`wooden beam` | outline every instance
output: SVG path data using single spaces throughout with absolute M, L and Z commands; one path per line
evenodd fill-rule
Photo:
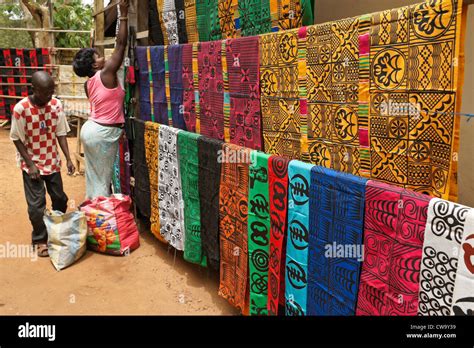
M 110 4 L 104 8 L 103 1 L 103 0 L 102 1 L 102 6 L 99 8 L 96 7 L 96 9 L 93 15 L 93 17 L 96 17 L 102 14 L 104 14 L 104 12 L 115 6 L 119 3 L 119 0 L 116 0 L 114 1 Z M 96 0 L 96 4 L 98 2 L 100 2 Z
M 116 38 L 111 38 L 109 39 L 104 40 L 100 41 L 97 41 L 95 42 L 95 46 L 100 46 L 98 47 L 113 45 L 115 44 Z
M 95 36 L 94 41 L 97 43 L 104 41 L 104 27 L 105 23 L 104 8 L 104 0 L 95 0 L 95 10 L 97 14 L 95 17 Z M 95 44 L 94 46 L 99 46 L 98 49 L 99 53 L 103 56 L 104 54 L 104 50 L 103 46 Z
M 148 38 L 149 36 L 149 31 L 147 30 L 148 31 L 144 31 L 137 33 L 137 39 L 141 39 Z

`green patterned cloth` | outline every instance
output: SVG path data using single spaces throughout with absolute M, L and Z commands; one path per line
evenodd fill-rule
M 252 162 L 249 168 L 249 190 L 248 213 L 248 241 L 249 263 L 250 289 L 250 315 L 267 315 L 268 274 L 269 258 L 270 225 L 269 202 L 268 163 L 270 155 L 257 151 L 253 151 L 251 156 Z
M 197 27 L 199 35 L 199 42 L 213 41 L 222 39 L 219 21 L 218 4 L 218 0 L 196 0 Z
M 185 236 L 184 249 L 184 259 L 189 262 L 199 264 L 204 267 L 207 267 L 207 260 L 203 253 L 201 237 L 200 204 L 199 197 L 198 178 L 199 168 L 197 139 L 201 136 L 193 133 L 182 131 L 178 135 L 178 153 L 182 187 L 184 206 Z
M 269 0 L 239 0 L 239 8 L 241 27 L 241 36 L 253 36 L 271 32 L 272 28 L 271 29 L 272 20 L 271 22 L 270 4 Z

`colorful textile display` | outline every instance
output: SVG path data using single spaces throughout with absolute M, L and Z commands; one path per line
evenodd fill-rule
M 302 29 L 263 35 L 260 44 L 263 131 L 266 152 L 274 154 L 311 160 L 313 164 L 383 181 L 450 200 L 457 199 L 456 161 L 452 158 L 458 147 L 459 119 L 455 113 L 460 111 L 460 87 L 463 70 L 463 15 L 459 1 L 435 0 L 419 4 L 359 17 L 311 26 Z
M 150 229 L 154 236 L 163 243 L 167 243 L 166 239 L 160 234 L 160 220 L 159 197 L 159 190 L 158 188 L 159 178 L 158 174 L 159 166 L 158 152 L 159 148 L 159 131 L 160 125 L 152 122 L 145 122 L 145 147 L 146 161 L 148 168 L 151 207 L 150 220 L 151 225 Z
M 150 9 L 149 26 L 151 30 L 153 43 L 157 45 L 162 44 L 170 45 L 180 43 L 189 43 L 213 41 L 223 39 L 237 38 L 243 36 L 254 36 L 271 32 L 296 28 L 313 24 L 313 0 L 183 0 L 150 0 Z
M 219 156 L 222 151 L 223 142 L 221 141 L 201 136 L 197 139 L 198 149 L 198 156 L 199 170 L 198 183 L 200 203 L 201 221 L 201 236 L 203 252 L 207 259 L 208 267 L 214 270 L 219 270 L 220 266 L 220 246 L 219 223 L 219 197 L 221 177 L 221 162 Z
M 219 40 L 222 38 L 219 20 L 218 5 L 218 0 L 196 0 L 197 26 L 199 37 L 199 41 L 203 42 Z
M 250 292 L 250 315 L 267 315 L 268 287 L 269 255 L 270 233 L 270 214 L 269 191 L 268 160 L 270 156 L 264 153 L 256 151 L 252 151 L 251 156 L 251 163 L 249 167 L 249 186 L 248 209 L 248 241 Z
M 157 0 L 149 0 L 149 37 L 150 45 L 164 45 L 164 39 L 162 30 L 160 22 L 158 10 L 157 5 Z
M 193 44 L 187 44 L 182 46 L 182 72 L 183 94 L 183 116 L 185 124 L 187 130 L 191 132 L 196 132 L 196 122 L 195 89 L 194 85 L 193 64 Z
M 283 314 L 284 310 L 279 309 L 285 306 L 285 263 L 286 241 L 288 198 L 288 168 L 289 160 L 285 158 L 276 156 L 270 156 L 268 165 L 269 185 L 270 217 L 270 236 L 268 288 L 268 315 L 274 315 Z
M 355 315 L 361 263 L 364 257 L 363 248 L 363 240 L 366 179 L 317 166 L 313 166 L 311 174 L 310 203 L 308 283 L 307 315 L 323 315 L 350 316 Z
M 361 272 L 356 315 L 394 315 L 413 316 L 417 314 L 420 271 L 424 233 L 426 224 L 428 206 L 431 197 L 401 188 L 374 181 L 368 181 L 366 189 L 366 195 L 364 227 L 364 259 Z
M 293 160 L 289 163 L 288 172 L 289 183 L 288 192 L 288 238 L 286 254 L 286 283 L 285 288 L 286 310 L 286 315 L 291 316 L 304 316 L 307 312 L 308 272 L 309 218 L 310 204 L 310 186 L 312 165 L 297 160 Z
M 474 209 L 470 208 L 464 227 L 464 237 L 461 246 L 458 263 L 458 267 L 454 289 L 452 312 L 455 315 L 474 315 L 474 295 L 473 297 L 474 282 Z
M 249 307 L 248 258 L 248 228 L 248 210 L 249 176 L 250 150 L 231 144 L 224 144 L 222 148 L 224 155 L 222 162 L 219 202 L 220 257 L 220 279 L 219 294 L 244 313 L 248 313 Z
M 163 125 L 159 126 L 158 177 L 159 208 L 160 216 L 160 233 L 167 242 L 177 250 L 184 250 L 185 225 L 184 220 L 184 205 L 182 193 L 180 170 L 178 162 L 178 151 L 177 147 L 178 139 L 178 134 L 181 130 Z
M 263 150 L 261 127 L 259 68 L 259 59 L 258 57 L 259 37 L 249 37 L 246 38 L 227 40 L 225 56 L 227 64 L 227 69 L 224 69 L 224 74 L 228 73 L 228 95 L 225 95 L 224 106 L 224 127 L 229 134 L 225 136 L 225 141 L 235 144 L 257 150 Z M 227 113 L 230 108 L 230 115 Z M 230 128 L 228 132 L 226 128 Z
M 138 212 L 145 218 L 150 218 L 151 214 L 151 195 L 150 191 L 152 190 L 150 183 L 148 163 L 146 155 L 147 149 L 145 145 L 145 138 L 152 136 L 149 134 L 146 137 L 145 133 L 151 132 L 149 127 L 145 132 L 145 122 L 135 119 L 133 124 L 134 132 L 133 151 L 134 153 L 133 158 L 134 186 L 133 199 Z
M 300 115 L 298 75 L 298 40 L 297 31 L 292 30 L 260 36 L 260 76 L 262 121 L 265 152 L 294 159 L 300 159 L 301 148 L 300 139 Z
M 0 119 L 10 119 L 13 113 L 13 109 L 17 102 L 32 93 L 31 84 L 31 75 L 37 71 L 44 70 L 52 74 L 52 68 L 45 65 L 51 64 L 50 52 L 47 48 L 25 49 L 14 49 L 2 48 L 0 51 L 0 87 L 1 95 L 10 97 L 12 98 L 0 97 Z
M 130 155 L 129 142 L 124 131 L 119 145 L 120 147 L 120 178 L 121 192 L 126 195 L 131 195 L 130 182 L 131 168 L 130 159 Z
M 198 58 L 199 80 L 198 84 L 199 92 L 199 98 L 200 134 L 220 140 L 224 140 L 224 88 L 222 62 L 221 42 L 207 42 L 198 44 Z
M 168 61 L 165 62 L 165 69 L 168 74 L 166 78 L 167 84 L 169 80 L 170 95 L 167 97 L 168 103 L 168 116 L 170 111 L 170 105 L 171 107 L 171 120 L 169 119 L 169 125 L 183 130 L 187 129 L 185 123 L 183 105 L 183 68 L 182 64 L 183 46 L 181 45 L 167 47 Z
M 185 233 L 184 244 L 184 258 L 186 261 L 206 266 L 207 264 L 203 251 L 201 236 L 201 227 L 200 198 L 198 181 L 199 173 L 198 141 L 199 135 L 183 131 L 178 133 L 178 153 L 182 187 L 182 191 L 184 203 L 184 229 Z
M 137 60 L 139 64 L 140 98 L 140 114 L 142 120 L 157 122 L 161 124 L 169 125 L 168 114 L 168 105 L 165 82 L 165 54 L 163 46 L 154 46 L 152 47 L 137 47 Z
M 464 235 L 470 226 L 466 224 L 470 208 L 440 199 L 435 198 L 430 201 L 426 226 L 424 234 L 425 235 L 420 273 L 420 285 L 418 313 L 421 315 L 435 316 L 450 316 L 453 305 L 453 292 L 455 287 L 456 275 L 459 263 L 463 261 L 460 257 L 461 247 Z

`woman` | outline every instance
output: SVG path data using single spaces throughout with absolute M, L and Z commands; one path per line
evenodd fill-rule
M 86 177 L 86 198 L 90 199 L 100 196 L 109 196 L 114 164 L 125 119 L 123 108 L 125 93 L 118 80 L 117 73 L 121 66 L 124 58 L 127 43 L 128 31 L 128 14 L 129 0 L 121 0 L 119 5 L 121 14 L 119 18 L 120 26 L 117 36 L 116 47 L 110 59 L 106 60 L 98 54 L 96 50 L 92 48 L 81 49 L 74 58 L 73 67 L 75 73 L 81 77 L 90 77 L 85 86 L 86 94 L 91 104 L 91 115 L 82 128 L 80 136 L 84 148 L 86 167 L 85 171 Z

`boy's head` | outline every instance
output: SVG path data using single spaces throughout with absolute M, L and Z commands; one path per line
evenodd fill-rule
M 81 77 L 93 77 L 96 71 L 103 69 L 105 62 L 105 58 L 100 56 L 97 51 L 93 48 L 82 48 L 76 55 L 73 62 L 73 69 L 76 74 Z
M 55 86 L 54 81 L 48 73 L 44 71 L 36 71 L 32 76 L 32 88 L 34 99 L 35 104 L 41 107 L 49 103 L 51 100 L 55 90 Z

